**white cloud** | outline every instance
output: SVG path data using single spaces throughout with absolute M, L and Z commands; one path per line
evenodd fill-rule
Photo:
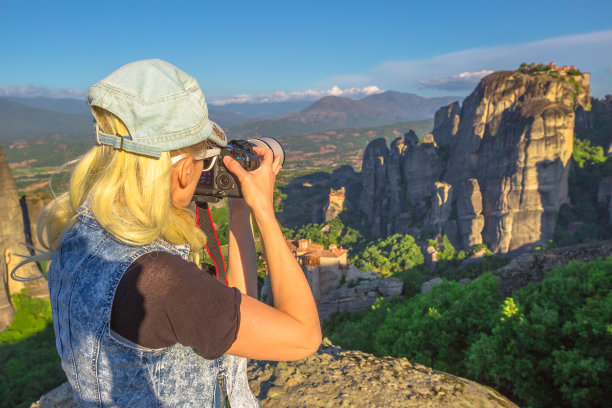
M 0 96 L 31 97 L 67 98 L 78 99 L 84 99 L 88 90 L 72 89 L 67 88 L 63 89 L 50 89 L 43 85 L 28 84 L 30 85 L 24 87 L 20 86 L 4 86 L 0 85 Z
M 438 78 L 438 77 L 425 81 L 419 81 L 420 88 L 424 89 L 428 88 L 454 91 L 455 90 L 470 90 L 485 76 L 493 72 L 492 70 L 483 70 L 475 72 L 465 72 L 445 78 Z
M 318 85 L 324 87 L 334 83 L 340 86 L 362 86 L 369 83 L 375 83 L 382 88 L 410 92 L 443 93 L 435 84 L 444 82 L 445 78 L 451 83 L 451 79 L 459 73 L 472 73 L 484 71 L 511 70 L 516 69 L 523 62 L 529 63 L 533 62 L 546 63 L 553 61 L 560 65 L 574 65 L 584 72 L 591 72 L 591 87 L 595 94 L 612 93 L 612 81 L 607 74 L 612 62 L 612 30 L 563 36 L 531 42 L 507 45 L 467 49 L 440 55 L 423 60 L 390 61 L 379 64 L 364 72 L 331 77 Z M 447 91 L 451 88 L 443 88 Z
M 377 93 L 384 92 L 379 87 L 372 85 L 365 86 L 360 88 L 355 87 L 344 89 L 334 85 L 330 88 L 325 90 L 314 90 L 310 89 L 305 91 L 294 91 L 288 92 L 282 91 L 278 91 L 271 94 L 263 94 L 254 96 L 247 94 L 234 95 L 226 98 L 220 97 L 209 101 L 209 105 L 226 105 L 232 103 L 259 103 L 312 100 L 316 100 L 326 96 L 338 96 L 354 98 L 358 98 Z

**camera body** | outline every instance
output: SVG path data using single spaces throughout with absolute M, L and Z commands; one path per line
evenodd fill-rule
M 223 163 L 224 156 L 230 156 L 237 162 L 247 171 L 251 171 L 256 169 L 260 166 L 261 157 L 252 148 L 256 146 L 262 146 L 272 150 L 275 156 L 280 154 L 284 163 L 284 152 L 281 145 L 274 139 L 265 137 L 247 140 L 231 140 L 225 147 L 221 148 L 221 152 L 210 170 L 203 171 L 198 181 L 193 197 L 193 201 L 197 203 L 210 202 L 216 202 L 226 197 L 243 197 L 241 189 L 240 183 L 226 167 Z

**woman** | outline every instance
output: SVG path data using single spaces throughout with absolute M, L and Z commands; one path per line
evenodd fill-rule
M 143 60 L 126 65 L 91 87 L 87 99 L 96 120 L 98 144 L 78 162 L 71 177 L 69 192 L 49 203 L 38 222 L 39 236 L 53 257 L 48 274 L 57 348 L 77 402 L 83 406 L 192 406 L 196 407 L 217 406 L 250 407 L 259 405 L 247 386 L 246 359 L 287 360 L 301 359 L 315 352 L 322 338 L 316 307 L 305 276 L 289 250 L 274 215 L 272 198 L 276 174 L 281 166 L 268 149 L 255 148 L 263 160 L 259 168 L 249 173 L 227 156 L 222 163 L 239 179 L 245 199 L 229 199 L 230 220 L 228 288 L 197 268 L 199 254 L 205 243 L 205 236 L 195 225 L 194 214 L 188 207 L 205 162 L 210 162 L 211 147 L 226 145 L 225 135 L 209 118 L 204 96 L 194 78 L 162 60 Z M 256 300 L 256 262 L 250 219 L 252 215 L 259 228 L 272 284 L 275 308 Z

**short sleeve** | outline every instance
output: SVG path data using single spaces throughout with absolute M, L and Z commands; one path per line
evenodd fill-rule
M 207 359 L 214 359 L 226 352 L 235 340 L 239 329 L 241 294 L 238 289 L 226 286 L 192 263 L 184 260 L 180 256 L 160 251 L 146 254 L 137 259 L 127 270 L 118 287 L 113 304 L 111 320 L 111 328 L 123 337 L 145 347 L 152 348 L 167 347 L 177 343 L 193 348 L 198 354 Z

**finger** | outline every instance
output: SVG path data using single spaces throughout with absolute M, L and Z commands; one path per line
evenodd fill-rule
M 238 180 L 241 181 L 247 173 L 245 169 L 237 162 L 232 158 L 229 156 L 225 156 L 223 159 L 223 163 L 228 170 L 232 173 L 238 177 Z
M 273 152 L 269 149 L 261 147 L 259 147 L 260 150 L 256 151 L 263 156 L 263 159 L 260 164 L 260 167 L 272 167 L 272 165 L 274 158 Z
M 276 175 L 277 174 L 278 174 L 282 168 L 281 159 L 280 155 L 274 158 L 274 159 L 272 167 Z

